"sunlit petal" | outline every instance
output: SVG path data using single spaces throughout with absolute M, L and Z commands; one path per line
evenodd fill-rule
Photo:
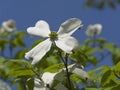
M 36 27 L 29 27 L 27 30 L 28 33 L 35 36 L 39 36 L 44 38 L 49 36 L 50 32 L 50 29 L 48 23 L 45 21 L 41 20 L 37 22 L 35 26 Z
M 57 73 L 55 73 L 45 72 L 44 74 L 43 72 L 42 79 L 45 84 L 50 86 L 50 88 L 54 80 L 54 78 Z
M 40 43 L 31 50 L 25 54 L 25 58 L 30 59 L 32 58 L 33 59 L 32 64 L 35 64 L 41 60 L 46 53 L 50 50 L 52 42 L 48 39 Z
M 69 37 L 71 36 L 64 38 L 58 38 L 57 42 L 56 40 L 55 42 L 57 46 L 58 47 L 67 53 L 71 53 L 71 51 L 77 48 L 78 48 L 79 44 L 79 42 L 73 37 Z
M 70 35 L 74 33 L 77 29 L 82 27 L 81 23 L 83 22 L 79 19 L 77 18 L 72 18 L 70 19 L 69 19 L 63 23 L 61 25 L 58 31 L 58 35 L 61 36 L 66 35 Z

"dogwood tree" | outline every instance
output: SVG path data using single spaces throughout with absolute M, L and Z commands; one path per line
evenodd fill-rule
M 59 28 L 58 32 L 52 30 L 49 25 L 45 20 L 38 20 L 38 22 L 34 26 L 26 28 L 26 31 L 17 31 L 16 24 L 14 20 L 10 20 L 3 22 L 0 28 L 0 90 L 11 90 L 12 85 L 13 86 L 17 86 L 17 90 L 74 90 L 119 90 L 120 86 L 120 80 L 119 82 L 120 74 L 120 63 L 119 61 L 120 57 L 119 52 L 120 54 L 120 49 L 113 43 L 107 42 L 107 41 L 104 37 L 100 37 L 101 31 L 102 33 L 102 28 L 104 28 L 101 24 L 97 23 L 93 25 L 89 25 L 85 30 L 81 27 L 83 27 L 82 20 L 78 18 L 70 18 L 62 23 Z M 107 58 L 105 57 L 110 57 L 110 58 L 113 62 L 113 66 L 104 65 L 93 70 L 87 70 L 91 65 L 95 66 L 96 65 L 101 61 L 105 59 Z M 82 29 L 86 33 L 87 39 L 83 42 L 85 43 L 79 43 L 80 40 L 78 40 L 74 37 L 71 34 L 76 33 L 77 29 L 79 33 Z M 29 38 L 30 35 L 39 37 L 39 40 L 36 40 L 31 47 L 32 48 L 28 48 L 26 43 L 30 42 L 31 38 Z M 24 36 L 28 36 L 29 41 L 24 41 Z

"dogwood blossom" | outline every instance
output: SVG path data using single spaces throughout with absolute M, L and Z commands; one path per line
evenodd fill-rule
M 41 76 L 42 81 L 36 78 L 35 77 L 34 84 L 34 90 L 51 90 L 49 88 L 52 86 L 53 82 L 54 81 L 56 76 L 59 75 L 60 72 L 52 73 L 48 72 L 44 72 L 46 73 L 43 73 L 42 78 Z M 57 89 L 56 88 L 56 90 L 57 90 Z
M 29 59 L 31 58 L 33 59 L 32 64 L 35 64 L 40 61 L 43 57 L 51 48 L 52 44 L 54 44 L 59 48 L 65 52 L 67 53 L 71 53 L 72 50 L 77 48 L 79 45 L 78 41 L 73 37 L 71 35 L 78 29 L 82 27 L 81 22 L 82 24 L 81 20 L 80 20 L 77 18 L 72 18 L 68 20 L 61 24 L 60 28 L 59 28 L 58 32 L 50 31 L 50 30 L 49 26 L 47 22 L 43 20 L 38 21 L 35 25 L 35 27 L 29 27 L 27 30 L 28 33 L 32 35 L 38 36 L 43 38 L 47 38 L 46 40 L 40 43 L 31 50 L 25 54 L 25 58 Z
M 7 20 L 9 21 L 4 21 L 2 24 L 3 29 L 8 32 L 12 32 L 16 30 L 16 25 L 14 20 Z
M 59 81 L 57 85 L 56 83 L 56 86 L 53 88 L 56 90 L 69 90 L 61 83 L 64 82 L 65 79 L 66 81 L 65 76 L 66 76 L 65 73 L 65 68 L 62 69 L 60 69 L 59 72 L 54 73 L 48 72 L 43 73 L 42 78 L 41 76 L 42 81 L 36 78 L 35 77 L 34 84 L 34 90 L 51 90 L 48 88 L 51 88 L 55 80 Z M 88 76 L 87 71 L 86 73 L 83 69 L 77 68 L 77 65 L 75 64 L 70 65 L 68 67 L 68 71 L 71 73 L 79 75 L 80 77 L 85 79 L 89 79 L 89 74 Z
M 89 36 L 99 35 L 100 34 L 102 29 L 102 25 L 100 24 L 96 24 L 92 25 L 89 25 L 86 31 L 86 34 Z

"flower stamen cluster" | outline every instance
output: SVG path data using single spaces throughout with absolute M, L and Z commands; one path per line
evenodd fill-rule
M 51 41 L 53 41 L 57 39 L 58 39 L 58 35 L 57 32 L 54 31 L 50 33 L 49 36 Z

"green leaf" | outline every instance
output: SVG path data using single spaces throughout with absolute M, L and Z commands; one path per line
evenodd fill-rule
M 92 88 L 86 88 L 83 90 L 101 90 L 98 88 L 94 88 L 90 87 Z
M 83 48 L 83 51 L 80 46 L 79 49 L 72 54 L 70 56 L 71 60 L 75 61 L 76 62 L 81 62 L 82 65 L 86 65 L 86 60 L 87 62 L 88 58 L 86 54 L 86 51 L 85 53 Z
M 8 74 L 8 73 L 10 70 L 10 68 L 8 68 L 6 63 L 4 62 L 8 61 L 6 59 L 1 57 L 0 60 L 0 77 L 5 80 L 7 80 Z
M 111 1 L 109 1 L 108 4 L 112 9 L 115 9 L 116 8 L 115 4 Z
M 90 62 L 95 65 L 98 63 L 98 58 L 94 56 L 89 56 L 88 58 L 89 62 Z
M 7 45 L 8 40 L 6 39 L 0 39 L 0 50 L 4 50 L 6 43 Z
M 105 5 L 105 2 L 103 1 L 102 0 L 98 6 L 98 9 L 103 9 Z
M 105 72 L 102 78 L 101 83 L 102 87 L 112 86 L 116 86 L 114 85 L 119 84 L 119 80 L 118 82 L 117 79 L 113 72 L 110 70 L 109 70 Z
M 13 62 L 14 65 L 14 63 L 18 64 L 23 65 L 28 68 L 32 68 L 32 67 L 31 63 L 25 60 L 21 59 L 14 59 L 6 61 L 9 62 Z
M 19 32 L 17 32 L 12 35 L 14 37 L 12 38 L 14 39 L 10 40 L 10 44 L 15 47 L 20 46 L 20 47 L 24 47 L 25 46 L 24 41 L 24 36 L 25 32 L 21 31 Z
M 102 66 L 102 67 L 97 68 L 88 72 L 89 75 L 91 80 L 95 83 L 100 83 L 101 81 L 102 76 L 106 71 L 110 70 L 110 67 L 106 66 Z
M 120 60 L 120 49 L 118 48 L 116 48 L 111 51 L 112 53 L 112 59 L 114 64 L 117 64 Z
M 120 89 L 120 85 L 117 85 L 111 89 L 109 90 L 119 90 Z
M 28 90 L 33 90 L 34 86 L 34 80 L 35 79 L 31 78 L 28 80 L 27 81 Z
M 25 70 L 14 70 L 10 72 L 9 77 L 16 78 L 26 76 L 32 76 L 36 74 L 31 70 L 25 69 L 27 70 L 23 69 Z
M 115 43 L 108 43 L 104 45 L 104 48 L 106 48 L 110 50 L 110 51 L 114 49 L 116 47 Z
M 119 79 L 120 77 L 120 62 L 118 62 L 113 68 L 114 73 Z
M 120 4 L 120 0 L 117 0 L 119 4 Z
M 86 39 L 85 42 L 86 45 L 92 44 L 93 42 L 93 40 L 91 39 Z
M 59 70 L 60 69 L 64 67 L 63 63 L 58 64 L 54 65 L 53 65 L 45 69 L 44 68 L 44 72 L 58 72 Z
M 43 41 L 44 40 L 37 40 L 33 43 L 32 48 L 34 47 Z
M 98 38 L 100 39 L 97 39 L 97 41 L 99 44 L 103 44 L 106 43 L 106 39 L 102 38 Z
M 91 5 L 91 1 L 87 0 L 87 1 L 84 6 L 85 8 L 89 8 Z
M 21 50 L 17 52 L 14 58 L 17 59 L 22 59 L 25 55 L 25 53 L 29 50 L 27 49 L 23 49 L 25 50 Z

